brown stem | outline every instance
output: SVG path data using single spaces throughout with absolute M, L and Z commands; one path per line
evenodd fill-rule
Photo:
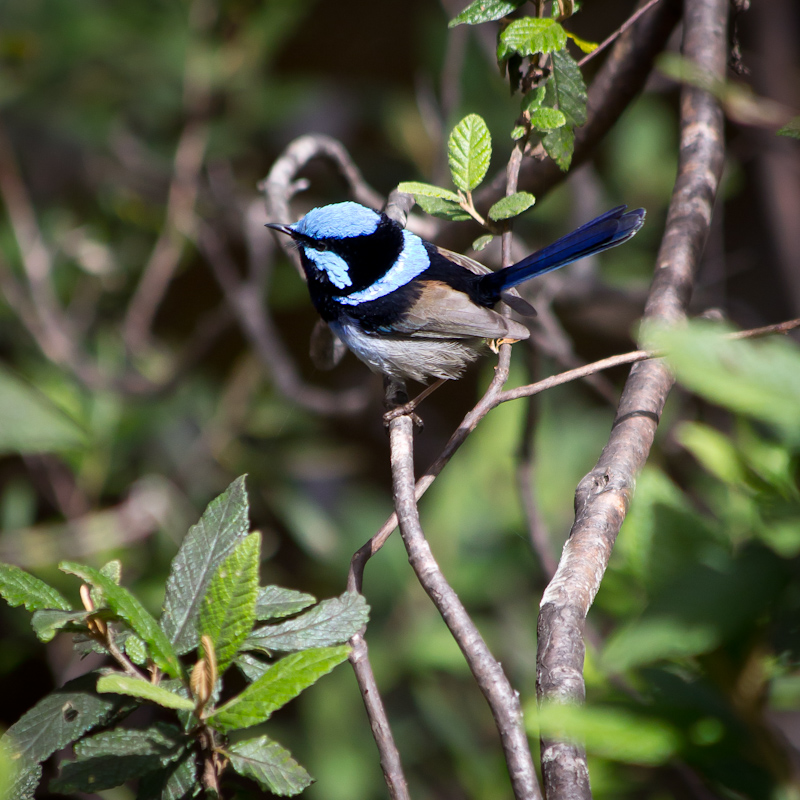
M 645 463 L 673 379 L 663 361 L 652 360 L 634 366 L 626 383 L 609 439 L 594 469 L 580 483 L 576 492 L 576 516 L 556 574 L 542 597 L 538 628 L 537 693 L 541 702 L 581 703 L 586 695 L 582 674 L 584 654 L 583 632 L 586 614 L 595 596 L 632 496 L 635 478 Z M 654 278 L 645 312 L 645 330 L 647 322 L 674 323 L 684 318 L 695 271 L 705 242 L 723 161 L 724 149 L 722 112 L 714 98 L 699 89 L 684 88 L 681 101 L 681 141 L 678 173 Z M 684 54 L 717 79 L 723 78 L 726 58 L 725 26 L 728 4 L 723 0 L 688 0 L 684 10 Z M 547 798 L 591 798 L 585 751 L 572 743 L 542 740 L 542 764 Z
M 542 798 L 523 722 L 519 698 L 499 664 L 494 658 L 466 610 L 440 570 L 420 525 L 415 492 L 413 457 L 413 422 L 410 416 L 402 416 L 390 421 L 390 443 L 395 507 L 397 511 L 401 535 L 407 551 L 410 563 L 420 583 L 433 601 L 463 653 L 473 675 L 489 705 L 500 735 L 514 792 L 515 798 Z

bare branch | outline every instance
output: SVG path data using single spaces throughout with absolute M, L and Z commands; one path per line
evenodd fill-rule
M 582 672 L 584 655 L 583 632 L 586 614 L 595 596 L 632 496 L 635 478 L 645 463 L 673 379 L 664 362 L 654 360 L 632 367 L 608 442 L 594 469 L 580 483 L 576 492 L 576 517 L 556 574 L 541 600 L 538 631 L 537 692 L 540 701 L 582 702 L 585 696 Z M 644 320 L 672 323 L 684 318 L 695 272 L 707 235 L 724 155 L 723 122 L 720 107 L 709 94 L 689 87 L 682 92 L 680 167 Z M 697 61 L 714 77 L 722 79 L 725 67 L 727 2 L 719 0 L 686 3 L 684 25 L 684 54 Z M 542 741 L 542 763 L 547 797 L 591 798 L 585 752 L 573 743 Z
M 388 719 L 370 663 L 367 645 L 362 631 L 350 639 L 351 650 L 349 660 L 353 668 L 379 752 L 381 766 L 392 800 L 409 800 L 410 796 L 401 761 L 399 751 L 395 743 Z
M 410 416 L 402 416 L 390 421 L 390 442 L 395 506 L 397 510 L 401 535 L 407 550 L 410 563 L 421 584 L 433 601 L 462 651 L 475 679 L 489 704 L 501 738 L 515 798 L 542 798 L 523 722 L 519 698 L 499 664 L 492 655 L 476 627 L 437 564 L 422 530 L 416 503 L 413 460 L 413 423 Z

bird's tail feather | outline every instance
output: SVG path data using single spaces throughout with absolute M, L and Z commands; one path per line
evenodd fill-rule
M 481 279 L 481 289 L 489 302 L 496 302 L 501 292 L 535 277 L 557 269 L 578 260 L 600 252 L 623 243 L 632 237 L 642 227 L 646 211 L 640 208 L 626 213 L 627 206 L 623 205 L 609 211 L 580 227 L 548 246 L 528 256 L 516 264 L 487 275 Z

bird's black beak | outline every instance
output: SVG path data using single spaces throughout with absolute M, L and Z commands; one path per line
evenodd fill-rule
M 265 227 L 267 227 L 285 234 L 291 236 L 289 237 L 294 237 L 295 231 L 288 225 L 283 224 L 279 223 L 266 223 Z

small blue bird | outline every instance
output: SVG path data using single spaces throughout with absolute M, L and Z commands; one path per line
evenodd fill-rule
M 479 263 L 426 242 L 387 216 L 354 202 L 342 202 L 313 209 L 293 225 L 271 223 L 267 226 L 291 237 L 298 247 L 312 302 L 337 337 L 372 370 L 399 386 L 408 378 L 425 383 L 432 378 L 456 379 L 468 364 L 486 350 L 487 341 L 528 339 L 529 329 L 493 310 L 501 301 L 521 313 L 536 314 L 513 288 L 525 281 L 629 240 L 641 227 L 645 216 L 644 208 L 626 212 L 626 206 L 617 207 L 513 265 L 494 272 Z

